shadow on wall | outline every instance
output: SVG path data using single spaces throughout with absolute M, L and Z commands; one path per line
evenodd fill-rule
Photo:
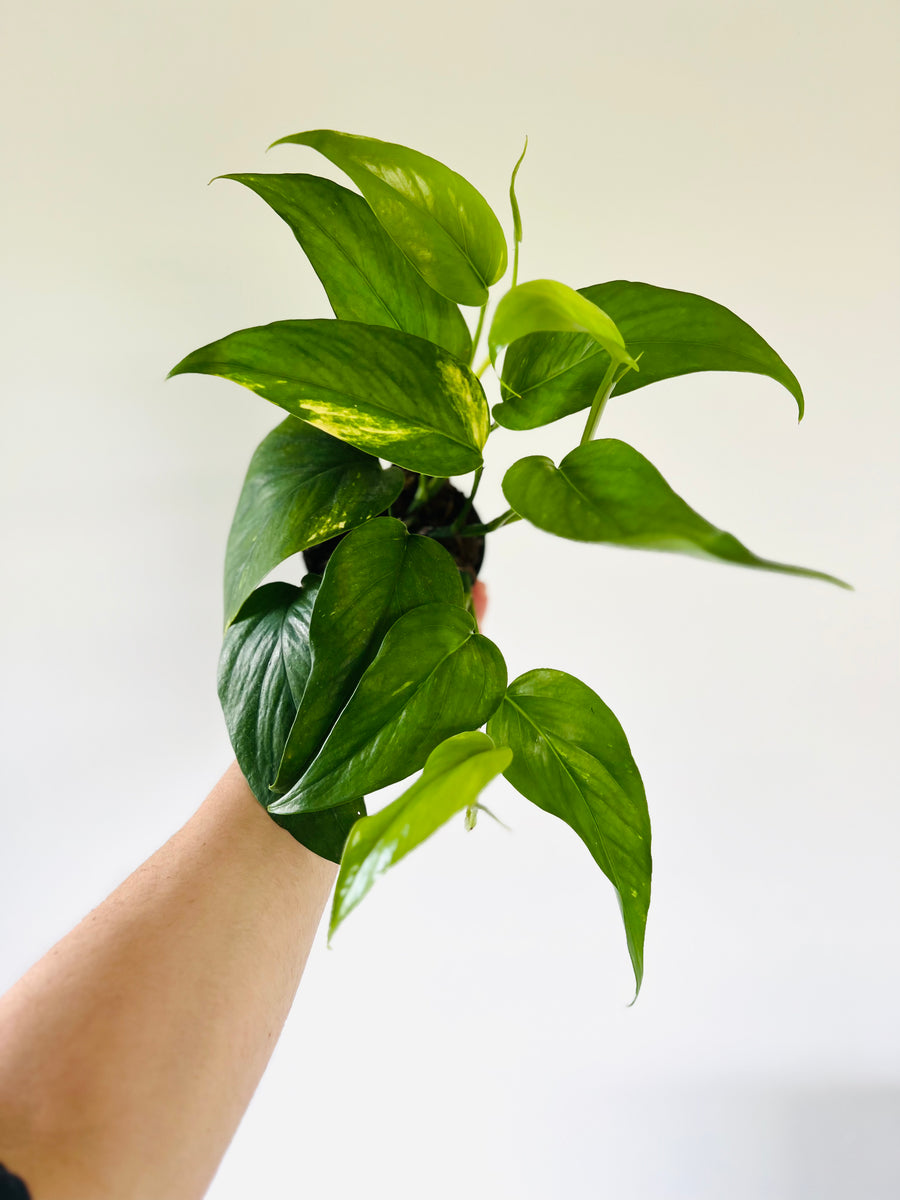
M 617 1195 L 638 1200 L 896 1200 L 900 1193 L 900 1087 L 832 1083 L 799 1087 L 711 1083 L 706 1087 L 658 1089 L 650 1097 L 631 1085 L 624 1092 L 606 1087 L 582 1096 L 557 1095 L 555 1113 L 544 1128 L 567 1131 L 564 1145 L 548 1146 L 554 1161 L 533 1165 L 547 1175 L 535 1194 L 560 1195 L 575 1200 Z

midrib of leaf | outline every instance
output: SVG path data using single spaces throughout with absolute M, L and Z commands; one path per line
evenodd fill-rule
M 737 359 L 763 367 L 769 366 L 765 360 L 743 351 L 735 351 L 715 341 L 705 341 L 682 339 L 639 339 L 632 345 L 638 345 L 642 348 L 657 346 L 689 346 L 718 349 Z M 523 396 L 561 377 L 601 353 L 608 353 L 599 346 L 597 350 L 586 354 L 568 366 L 545 376 L 537 382 L 526 388 L 518 395 Z M 686 373 L 703 373 L 703 368 Z M 783 362 L 788 373 L 792 374 Z M 723 373 L 728 368 L 722 368 Z M 768 375 L 768 369 L 764 373 Z
M 375 737 L 405 708 L 411 703 L 414 698 L 448 659 L 465 647 L 474 635 L 474 631 L 469 633 L 466 639 L 443 656 L 415 686 L 410 692 L 406 692 L 404 698 L 398 701 L 394 707 L 388 709 L 388 714 L 376 732 Z M 325 749 L 325 744 L 310 764 L 305 774 L 311 772 L 315 766 L 316 762 Z M 373 738 L 369 738 L 359 746 L 353 749 L 352 753 L 358 753 L 360 749 L 372 743 Z M 340 764 L 320 779 L 319 783 L 333 775 L 340 769 Z M 337 723 L 337 719 L 329 732 L 329 738 Z M 365 676 L 364 675 L 357 686 L 357 691 Z
M 239 363 L 225 364 L 214 363 L 212 365 L 252 371 L 254 375 L 266 377 L 278 382 L 295 384 L 299 387 L 312 387 L 321 392 L 327 392 L 350 401 L 360 408 L 384 413 L 395 418 L 397 414 L 393 414 L 389 409 L 367 398 L 363 399 L 356 396 L 352 393 L 322 384 L 314 383 L 283 373 L 279 374 Z M 469 450 L 474 449 L 470 444 L 435 426 L 410 418 L 408 423 L 419 429 L 434 433 Z M 222 375 L 218 370 L 210 373 L 229 379 L 229 374 Z
M 487 283 L 480 271 L 470 256 L 464 223 L 460 221 L 460 230 L 462 237 L 462 243 L 427 209 L 419 209 L 405 196 L 383 180 L 379 176 L 375 176 L 385 186 L 396 193 L 402 200 L 405 206 L 416 214 L 424 217 L 433 224 L 457 247 L 477 278 L 484 287 L 488 287 Z
M 520 706 L 507 695 L 505 700 L 521 714 L 525 721 L 533 727 L 541 738 L 550 748 L 565 774 L 570 780 L 575 788 L 581 805 L 587 812 L 590 823 L 596 831 L 613 878 L 613 883 L 620 896 L 624 899 L 624 893 L 615 864 L 610 856 L 605 835 L 597 823 L 596 817 L 586 799 L 579 783 L 557 749 L 552 739 L 544 733 Z M 618 784 L 612 780 L 617 790 L 622 791 Z
M 365 283 L 374 298 L 382 307 L 393 323 L 393 327 L 399 331 L 404 332 L 402 325 L 377 290 L 366 272 L 352 259 L 347 251 L 329 230 L 323 226 L 314 217 L 309 217 L 310 223 L 329 239 L 350 266 Z M 321 276 L 316 272 L 324 289 L 328 292 L 328 288 Z
M 574 493 L 578 496 L 591 508 L 596 509 L 598 506 L 597 502 L 582 491 L 577 487 L 562 467 L 556 469 L 566 483 Z M 618 529 L 624 541 L 623 528 L 621 522 L 616 520 L 615 516 L 604 509 L 603 516 L 610 521 Z

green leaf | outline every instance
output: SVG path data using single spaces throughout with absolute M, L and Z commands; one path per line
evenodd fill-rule
M 383 229 L 362 197 L 330 180 L 306 174 L 234 174 L 221 177 L 240 182 L 258 194 L 288 224 L 322 282 L 336 316 L 340 319 L 393 328 L 431 341 L 467 363 L 471 355 L 471 334 L 457 306 L 433 290 L 411 265 Z
M 291 416 L 265 437 L 252 457 L 229 534 L 225 564 L 225 620 L 230 623 L 251 591 L 276 566 L 292 555 L 326 540 L 388 509 L 403 487 L 403 473 L 396 466 L 383 471 L 378 460 Z
M 801 418 L 803 414 L 803 394 L 795 375 L 761 336 L 726 307 L 695 294 L 620 280 L 581 289 L 579 295 L 604 309 L 615 322 L 633 355 L 640 356 L 640 373 L 628 372 L 614 390 L 618 396 L 664 379 L 701 371 L 751 372 L 766 375 L 783 385 L 797 401 Z M 510 346 L 503 364 L 501 392 L 503 399 L 492 411 L 496 422 L 510 429 L 531 429 L 589 407 L 611 362 L 601 345 L 582 334 L 534 333 Z
M 342 170 L 359 188 L 387 233 L 432 288 L 457 303 L 480 307 L 487 300 L 487 289 L 503 275 L 507 262 L 507 249 L 500 223 L 482 195 L 468 181 L 433 158 L 398 144 L 327 130 L 311 130 L 280 139 L 272 145 L 290 143 L 311 146 Z
M 473 803 L 485 786 L 509 766 L 513 752 L 506 747 L 496 748 L 492 739 L 480 731 L 457 734 L 441 743 L 429 755 L 420 778 L 399 797 L 380 811 L 357 822 L 348 838 L 336 886 L 329 927 L 329 940 L 339 925 L 362 900 L 379 877 L 455 815 Z
M 500 350 L 514 341 L 539 331 L 563 331 L 584 334 L 618 361 L 637 370 L 637 365 L 627 349 L 621 333 L 609 316 L 595 304 L 564 284 L 551 280 L 533 280 L 512 288 L 501 300 L 494 314 L 489 334 L 490 358 L 495 365 Z
M 295 716 L 298 701 L 304 690 L 310 664 L 308 637 L 309 622 L 318 588 L 318 578 L 308 575 L 300 588 L 284 583 L 272 583 L 257 590 L 248 600 L 225 635 L 219 662 L 218 691 L 236 759 L 256 798 L 265 807 L 270 798 L 269 783 L 274 777 L 287 735 Z M 354 798 L 325 812 L 274 818 L 304 845 L 338 863 L 348 834 L 358 817 L 366 812 L 362 799 Z
M 465 609 L 444 603 L 421 605 L 402 615 L 389 630 L 374 661 L 370 665 L 310 767 L 291 791 L 268 805 L 271 813 L 320 810 L 398 781 L 422 767 L 429 753 L 448 736 L 480 727 L 501 701 L 506 685 L 506 666 L 496 645 L 476 632 L 475 620 Z
M 721 560 L 748 567 L 820 579 L 845 587 L 849 586 L 831 575 L 756 557 L 733 536 L 715 527 L 693 510 L 670 487 L 655 467 L 636 450 L 615 438 L 585 443 L 568 454 L 557 467 L 545 456 L 526 457 L 513 464 L 503 479 L 504 496 L 515 511 L 540 529 L 575 540 L 673 552 Z
M 487 402 L 479 382 L 467 367 L 432 343 L 395 330 L 335 320 L 281 321 L 235 332 L 188 355 L 168 374 L 197 373 L 219 376 L 241 384 L 298 417 L 349 444 L 408 469 L 435 476 L 462 475 L 480 466 L 489 426 Z
M 337 546 L 327 564 L 310 623 L 309 639 L 312 665 L 295 721 L 289 733 L 274 785 L 276 791 L 285 792 L 295 784 L 314 757 L 380 647 L 386 633 L 402 614 L 422 604 L 439 601 L 464 607 L 465 598 L 459 572 L 450 554 L 433 539 L 411 534 L 400 520 L 381 516 L 351 532 Z
M 516 177 L 526 154 L 528 146 L 528 140 L 526 136 L 522 152 L 512 171 L 509 190 L 509 195 L 514 227 L 514 242 L 518 245 L 522 240 L 522 225 L 520 212 L 515 190 Z
M 651 830 L 643 784 L 619 721 L 595 692 L 574 677 L 563 672 L 547 669 L 530 671 L 512 682 L 500 707 L 488 722 L 488 733 L 497 743 L 511 747 L 514 759 L 503 774 L 520 793 L 536 805 L 566 822 L 583 840 L 601 870 L 610 879 L 619 896 L 638 994 L 642 982 L 644 937 L 651 887 Z

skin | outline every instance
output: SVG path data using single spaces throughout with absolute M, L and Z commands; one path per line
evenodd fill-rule
M 185 825 L 0 998 L 0 1162 L 24 1179 L 36 1200 L 199 1200 L 205 1194 L 265 1069 L 289 1011 L 338 868 L 310 851 L 270 820 L 234 763 Z M 485 616 L 486 594 L 480 581 L 472 591 L 479 625 Z

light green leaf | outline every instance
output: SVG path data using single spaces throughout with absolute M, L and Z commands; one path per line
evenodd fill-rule
M 428 754 L 448 736 L 480 727 L 500 703 L 506 684 L 506 666 L 496 645 L 476 632 L 475 620 L 466 610 L 443 602 L 418 606 L 397 619 L 312 764 L 291 791 L 268 805 L 270 813 L 320 810 L 398 781 L 423 766 Z
M 435 159 L 398 144 L 327 130 L 310 130 L 280 139 L 272 145 L 295 143 L 316 149 L 352 179 L 368 202 L 381 225 L 430 286 L 443 295 L 459 303 L 479 307 L 486 303 L 488 287 L 499 279 L 506 269 L 507 250 L 500 223 L 482 195 L 465 179 Z
M 274 776 L 311 665 L 308 641 L 309 620 L 318 589 L 318 578 L 308 575 L 300 588 L 284 583 L 267 584 L 252 594 L 225 635 L 219 661 L 218 690 L 229 734 L 239 766 L 258 801 L 265 807 L 271 796 L 269 785 Z M 278 823 L 289 829 L 297 840 L 322 856 L 339 862 L 346 838 L 356 819 L 366 811 L 361 798 L 348 798 L 347 802 L 321 813 L 275 816 Z
M 847 587 L 842 581 L 817 571 L 758 558 L 732 536 L 706 521 L 673 491 L 654 466 L 635 449 L 616 439 L 603 439 L 581 445 L 566 456 L 557 468 L 545 455 L 520 459 L 507 472 L 503 481 L 504 496 L 517 513 L 541 529 L 571 539 L 687 554 L 766 570 L 819 579 Z
M 408 469 L 435 476 L 462 475 L 480 466 L 489 426 L 487 402 L 479 382 L 465 365 L 428 341 L 395 330 L 335 320 L 281 321 L 236 332 L 189 354 L 168 374 L 199 373 L 229 378 L 346 443 Z
M 522 225 L 520 212 L 515 190 L 515 184 L 518 173 L 526 154 L 528 146 L 528 140 L 526 136 L 522 152 L 513 169 L 510 182 L 509 193 L 514 229 L 514 242 L 518 245 L 522 240 Z
M 450 554 L 433 539 L 410 534 L 400 520 L 380 516 L 351 532 L 338 544 L 328 562 L 310 622 L 309 640 L 312 666 L 280 763 L 273 789 L 282 793 L 292 788 L 312 760 L 379 649 L 388 629 L 406 612 L 422 604 L 438 601 L 464 607 L 465 598 L 459 572 Z
M 489 346 L 492 362 L 496 364 L 498 354 L 502 348 L 519 339 L 537 331 L 562 331 L 586 334 L 618 362 L 635 369 L 637 365 L 627 349 L 622 335 L 608 315 L 595 304 L 564 284 L 551 280 L 533 280 L 514 287 L 501 299 L 494 314 L 489 334 Z
M 520 793 L 536 805 L 566 822 L 585 843 L 597 864 L 614 885 L 619 897 L 638 994 L 642 982 L 644 937 L 651 889 L 651 834 L 645 792 L 624 733 L 614 714 L 590 688 L 564 671 L 532 670 L 512 682 L 501 705 L 488 722 L 488 733 L 497 743 L 511 747 L 514 759 L 503 774 Z
M 221 177 L 238 181 L 257 193 L 288 224 L 322 282 L 336 316 L 343 320 L 389 327 L 429 340 L 467 363 L 471 356 L 471 335 L 458 307 L 430 287 L 385 232 L 364 198 L 328 179 L 304 174 L 235 174 Z
M 251 460 L 229 534 L 225 564 L 225 621 L 230 623 L 249 594 L 271 570 L 292 555 L 324 541 L 380 513 L 396 499 L 403 487 L 403 473 L 396 466 L 383 471 L 378 460 L 291 416 L 262 440 Z
M 481 732 L 465 732 L 448 739 L 431 751 L 419 779 L 399 797 L 379 812 L 357 822 L 348 838 L 336 886 L 329 926 L 329 940 L 339 925 L 361 901 L 383 873 L 419 845 L 457 813 L 471 805 L 487 784 L 509 766 L 513 752 L 506 747 L 496 747 L 490 737 Z
M 768 343 L 740 318 L 722 305 L 694 294 L 641 283 L 619 280 L 581 289 L 579 295 L 608 312 L 634 356 L 640 355 L 640 373 L 628 372 L 613 390 L 618 396 L 664 379 L 702 371 L 750 372 L 765 375 L 782 384 L 796 400 L 802 418 L 804 397 L 796 377 Z M 533 429 L 590 406 L 611 361 L 603 346 L 581 333 L 534 333 L 511 345 L 504 359 L 501 388 L 502 402 L 492 410 L 497 423 L 511 429 Z

